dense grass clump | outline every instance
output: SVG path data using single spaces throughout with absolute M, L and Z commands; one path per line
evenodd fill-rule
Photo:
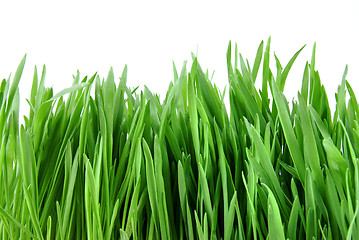
M 73 86 L 54 95 L 53 90 L 45 87 L 45 66 L 40 77 L 35 67 L 29 104 L 30 112 L 24 119 L 24 125 L 19 124 L 19 97 L 18 85 L 25 62 L 24 56 L 12 80 L 3 80 L 0 87 L 0 239 L 306 239 L 355 239 L 359 234 L 359 171 L 358 166 L 359 146 L 358 103 L 351 87 L 346 80 L 347 68 L 336 95 L 336 106 L 332 115 L 325 89 L 315 68 L 315 44 L 311 61 L 305 65 L 302 86 L 297 99 L 289 105 L 283 93 L 288 73 L 301 49 L 293 57 L 284 68 L 276 57 L 276 76 L 269 67 L 270 39 L 265 47 L 261 42 L 252 66 L 235 51 L 234 66 L 231 61 L 232 49 L 229 43 L 227 55 L 230 109 L 226 109 L 222 95 L 200 66 L 195 55 L 189 72 L 184 64 L 180 73 L 174 68 L 174 79 L 163 102 L 146 87 L 140 92 L 127 86 L 127 68 L 125 67 L 117 85 L 111 68 L 106 79 L 101 80 L 97 74 L 81 80 L 78 73 L 74 78 Z M 262 74 L 262 87 L 258 90 L 255 85 L 258 74 Z M 264 73 L 258 73 L 261 65 Z

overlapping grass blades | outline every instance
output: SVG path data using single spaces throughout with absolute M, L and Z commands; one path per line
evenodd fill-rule
M 347 67 L 336 95 L 337 104 L 332 117 L 327 95 L 315 67 L 315 44 L 311 61 L 305 65 L 301 89 L 291 108 L 283 93 L 287 76 L 302 47 L 284 67 L 276 56 L 276 77 L 269 67 L 271 38 L 265 44 L 261 41 L 252 67 L 235 49 L 234 66 L 230 42 L 227 53 L 230 111 L 229 115 L 219 89 L 211 83 L 208 73 L 203 71 L 194 55 L 189 73 L 185 62 L 179 75 L 174 65 L 174 79 L 163 102 L 146 87 L 140 92 L 127 86 L 127 66 L 123 72 L 117 85 L 112 68 L 105 80 L 96 75 L 81 80 L 79 73 L 74 77 L 73 86 L 54 95 L 52 88 L 45 88 L 45 66 L 40 77 L 35 67 L 30 99 L 26 100 L 30 106 L 30 112 L 24 119 L 24 124 L 19 126 L 19 97 L 18 85 L 25 62 L 25 57 L 21 62 L 10 85 L 10 78 L 2 81 L 0 88 L 0 131 L 1 135 L 0 158 L 0 234 L 2 239 L 242 239 L 355 239 L 359 234 L 359 187 L 358 162 L 359 146 L 358 103 L 353 90 L 346 80 Z M 258 75 L 262 75 L 262 88 L 257 90 L 255 83 Z

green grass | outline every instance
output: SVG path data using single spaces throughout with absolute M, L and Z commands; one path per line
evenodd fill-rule
M 127 86 L 127 66 L 117 82 L 111 68 L 106 79 L 101 79 L 97 74 L 81 79 L 79 73 L 74 77 L 72 86 L 56 94 L 45 86 L 46 67 L 39 75 L 35 67 L 30 98 L 26 99 L 31 109 L 20 127 L 19 110 L 20 98 L 18 88 L 26 57 L 21 62 L 12 79 L 2 80 L 0 88 L 0 239 L 268 239 L 355 239 L 359 234 L 359 106 L 353 90 L 346 79 L 347 67 L 337 92 L 335 109 L 330 109 L 327 95 L 315 65 L 315 44 L 311 61 L 306 63 L 303 76 L 295 76 L 303 81 L 297 99 L 290 104 L 283 94 L 288 74 L 302 48 L 283 66 L 275 55 L 276 75 L 270 68 L 270 37 L 267 43 L 260 42 L 253 66 L 236 51 L 233 65 L 231 43 L 227 50 L 229 106 L 227 110 L 220 90 L 211 82 L 208 72 L 203 71 L 194 55 L 192 66 L 188 71 L 186 61 L 179 73 L 174 65 L 174 81 L 170 83 L 164 102 L 146 87 L 141 91 Z M 255 88 L 256 78 L 262 74 L 262 89 Z

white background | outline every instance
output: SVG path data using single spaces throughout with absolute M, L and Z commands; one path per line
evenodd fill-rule
M 227 84 L 226 55 L 228 41 L 237 42 L 239 50 L 252 64 L 260 41 L 272 36 L 271 53 L 271 67 L 275 75 L 274 51 L 284 67 L 293 54 L 305 44 L 307 45 L 298 58 L 288 77 L 285 93 L 289 101 L 294 98 L 300 88 L 305 61 L 310 61 L 313 42 L 317 42 L 316 68 L 319 72 L 332 106 L 335 94 L 346 64 L 350 65 L 348 79 L 359 98 L 359 1 L 298 1 L 294 4 L 281 1 L 253 1 L 249 3 L 217 1 L 222 3 L 200 1 L 135 1 L 119 3 L 104 1 L 58 1 L 51 3 L 44 1 L 0 1 L 0 79 L 8 78 L 10 72 L 14 73 L 23 55 L 27 52 L 27 59 L 24 72 L 20 82 L 21 113 L 27 115 L 28 106 L 24 98 L 29 98 L 34 66 L 38 66 L 39 75 L 43 64 L 47 66 L 46 86 L 52 86 L 56 92 L 72 85 L 72 76 L 79 69 L 82 77 L 98 72 L 101 78 L 106 77 L 110 66 L 114 68 L 117 83 L 124 65 L 128 64 L 128 84 L 133 87 L 146 85 L 154 92 L 160 94 L 162 101 L 169 84 L 173 79 L 172 60 L 176 65 L 179 72 L 185 59 L 189 70 L 191 62 L 191 52 L 197 53 L 199 61 L 203 69 L 215 70 L 213 81 L 222 91 Z

